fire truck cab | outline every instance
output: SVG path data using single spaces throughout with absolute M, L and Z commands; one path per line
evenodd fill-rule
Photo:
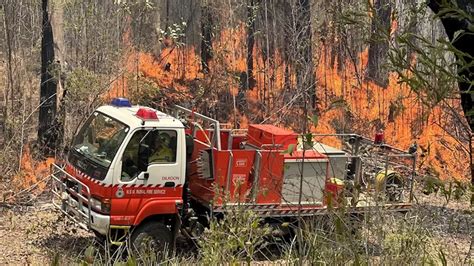
M 271 125 L 249 125 L 249 129 L 223 129 L 218 121 L 177 105 L 173 116 L 148 107 L 132 106 L 127 99 L 117 98 L 109 105 L 100 107 L 86 120 L 72 141 L 66 161 L 63 166 L 54 165 L 52 170 L 54 205 L 83 228 L 94 231 L 97 235 L 106 236 L 114 244 L 121 244 L 130 232 L 132 244 L 140 245 L 148 236 L 162 244 L 170 244 L 179 229 L 191 237 L 196 236 L 213 214 L 224 214 L 233 206 L 243 207 L 253 211 L 262 217 L 280 218 L 326 214 L 331 201 L 341 198 L 349 205 L 351 212 L 363 212 L 375 204 L 369 192 L 365 194 L 354 191 L 350 196 L 344 195 L 344 186 L 362 187 L 363 173 L 360 157 L 315 142 L 314 147 L 303 148 L 300 136 L 292 131 Z M 406 181 L 386 166 L 384 171 L 378 171 L 375 179 L 375 194 L 390 192 L 388 199 L 381 204 L 390 210 L 407 210 L 411 205 L 411 193 L 407 202 L 403 196 L 407 186 L 411 192 L 413 178 Z M 400 151 L 395 155 L 415 160 L 415 154 L 406 154 Z M 361 138 L 355 135 L 347 135 L 356 142 L 355 151 Z M 292 147 L 292 152 L 284 152 Z
M 56 181 L 52 191 L 56 194 L 55 204 L 65 213 L 83 227 L 105 236 L 116 230 L 126 231 L 130 228 L 143 224 L 150 220 L 158 220 L 164 224 L 163 228 L 171 230 L 171 222 L 175 222 L 178 211 L 182 206 L 183 186 L 185 181 L 186 157 L 185 131 L 182 123 L 177 119 L 161 112 L 146 107 L 132 106 L 127 99 L 114 99 L 111 105 L 99 107 L 86 121 L 74 138 L 64 167 L 54 166 L 53 177 Z

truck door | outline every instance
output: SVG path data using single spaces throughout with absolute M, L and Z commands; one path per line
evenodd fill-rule
M 174 129 L 162 129 L 158 130 L 138 130 L 134 132 L 123 152 L 122 157 L 121 164 L 116 171 L 120 171 L 119 175 L 119 179 L 114 187 L 112 198 L 112 221 L 115 215 L 116 224 L 121 224 L 126 225 L 131 224 L 142 207 L 149 202 L 166 198 L 169 199 L 173 198 L 180 199 L 182 191 L 181 186 L 184 181 L 184 168 L 180 162 L 182 155 L 179 151 L 182 144 L 179 140 L 178 135 L 178 131 Z M 148 148 L 148 156 L 147 162 L 148 166 L 146 171 L 139 171 L 140 167 L 139 154 L 139 149 L 140 145 L 146 145 Z

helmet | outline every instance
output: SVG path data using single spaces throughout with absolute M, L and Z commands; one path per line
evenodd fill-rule
M 163 144 L 164 145 L 169 146 L 169 145 L 171 141 L 171 137 L 166 133 L 160 133 L 160 139 Z

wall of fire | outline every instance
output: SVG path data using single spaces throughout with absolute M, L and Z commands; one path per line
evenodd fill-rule
M 374 0 L 369 2 L 361 0 L 335 1 L 316 0 L 274 1 L 269 0 L 225 1 L 195 0 L 189 1 L 153 0 L 153 10 L 132 15 L 130 31 L 134 36 L 131 50 L 124 56 L 129 72 L 156 83 L 162 92 L 154 104 L 163 108 L 173 103 L 196 106 L 201 112 L 209 113 L 223 121 L 229 121 L 236 126 L 245 127 L 249 123 L 274 123 L 300 130 L 305 99 L 310 113 L 319 114 L 319 124 L 310 130 L 320 133 L 355 132 L 370 136 L 383 129 L 388 143 L 406 149 L 415 141 L 419 144 L 421 157 L 419 171 L 444 178 L 467 178 L 469 166 L 468 131 L 459 105 L 459 96 L 454 93 L 442 102 L 432 106 L 423 104 L 422 99 L 407 86 L 399 83 L 398 75 L 388 70 L 388 51 L 397 47 L 396 37 L 409 30 L 434 42 L 446 38 L 441 24 L 428 9 L 414 13 L 410 11 L 420 7 L 422 0 Z M 115 82 L 109 92 L 110 97 L 125 94 L 140 94 L 140 88 L 131 81 Z M 178 30 L 178 38 L 169 37 L 169 30 Z M 333 145 L 341 144 L 333 139 L 321 140 Z M 387 38 L 378 38 L 376 32 L 385 31 Z

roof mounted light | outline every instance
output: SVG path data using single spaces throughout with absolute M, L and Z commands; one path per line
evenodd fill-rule
M 148 108 L 140 107 L 135 115 L 139 118 L 143 120 L 158 120 L 158 117 L 156 111 L 152 109 Z
M 131 104 L 129 100 L 125 98 L 115 98 L 111 101 L 111 105 L 117 107 L 131 107 Z

